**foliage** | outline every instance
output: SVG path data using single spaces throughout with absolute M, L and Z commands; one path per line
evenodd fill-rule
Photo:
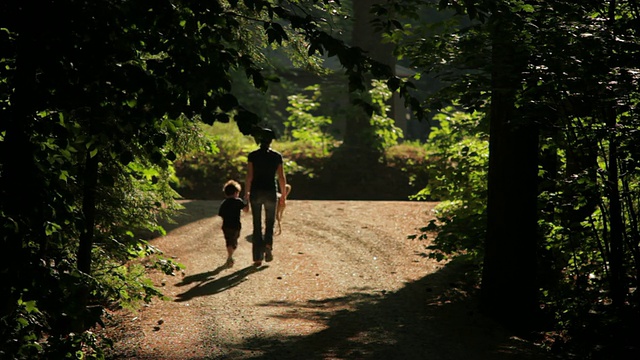
M 211 126 L 203 125 L 203 141 L 206 145 L 196 149 L 178 158 L 174 165 L 176 170 L 178 181 L 174 187 L 182 197 L 193 199 L 199 198 L 210 199 L 218 199 L 222 197 L 222 186 L 229 179 L 234 179 L 243 184 L 246 174 L 247 154 L 256 149 L 256 144 L 252 139 L 245 136 L 235 127 L 228 124 L 216 123 Z M 324 153 L 324 148 L 319 143 L 298 141 L 290 142 L 276 140 L 271 147 L 285 155 L 284 169 L 287 174 L 303 174 L 308 177 L 314 177 L 313 167 L 308 167 L 298 164 L 297 160 L 321 158 Z
M 427 143 L 428 155 L 431 160 L 427 166 L 428 172 L 432 175 L 425 188 L 411 198 L 421 200 L 443 200 L 435 209 L 436 220 L 422 229 L 423 233 L 412 237 L 426 238 L 427 234 L 437 230 L 437 234 L 431 245 L 428 246 L 430 257 L 440 260 L 463 254 L 468 255 L 476 261 L 480 261 L 486 229 L 486 205 L 488 150 L 488 134 L 481 129 L 486 129 L 486 117 L 481 113 L 476 112 L 469 114 L 449 106 L 434 117 L 434 122 L 438 125 L 433 127 Z
M 359 184 L 359 179 L 344 178 L 339 192 L 335 184 L 337 174 L 334 168 L 354 167 L 353 158 L 345 158 L 346 163 L 337 162 L 333 155 L 338 148 L 334 147 L 334 152 L 325 154 L 320 144 L 297 141 L 292 142 L 276 140 L 271 146 L 283 154 L 287 179 L 295 188 L 294 199 L 326 199 L 325 196 L 339 194 L 341 199 L 359 195 L 359 199 L 404 199 L 425 185 L 428 178 L 427 153 L 423 144 L 406 142 L 389 148 L 385 153 L 383 163 L 378 163 L 373 171 L 376 175 L 376 179 L 371 181 L 367 189 L 363 189 Z M 180 158 L 176 162 L 176 172 L 181 181 L 176 190 L 186 198 L 211 199 L 222 199 L 221 188 L 229 173 L 234 173 L 242 183 L 246 172 L 246 153 L 256 148 L 247 143 L 244 151 L 232 156 L 236 159 L 244 159 L 245 163 L 232 161 L 224 161 L 226 155 L 208 156 L 199 152 L 195 152 Z M 244 143 L 248 139 L 237 133 L 237 142 L 227 140 L 217 144 L 220 155 L 234 152 L 225 148 L 238 149 L 240 142 Z M 225 127 L 221 130 L 212 130 L 218 134 L 234 128 L 224 124 L 214 124 L 214 128 Z
M 21 297 L 17 302 L 15 311 L 9 316 L 3 317 L 0 321 L 5 334 L 8 338 L 17 340 L 12 342 L 3 344 L 2 355 L 7 354 L 14 354 L 14 357 L 20 359 L 27 359 L 36 356 L 42 352 L 42 345 L 38 343 L 41 328 L 46 319 L 44 315 L 38 310 L 35 300 L 25 301 Z
M 213 193 L 222 193 L 222 185 L 229 179 L 243 180 L 245 171 L 247 151 L 256 145 L 250 139 L 242 135 L 238 129 L 231 124 L 215 123 L 211 125 L 202 125 L 202 138 L 203 146 L 196 148 L 180 157 L 174 164 L 179 181 L 175 188 L 184 197 L 193 198 L 192 193 L 193 189 L 208 189 Z M 211 183 L 212 177 L 218 180 Z
M 510 208 L 524 210 L 538 219 L 540 240 L 536 249 L 541 290 L 536 300 L 553 324 L 541 324 L 558 330 L 554 348 L 570 338 L 578 344 L 570 349 L 584 359 L 600 357 L 597 347 L 610 356 L 625 358 L 638 350 L 626 332 L 638 314 L 638 298 L 635 291 L 638 281 L 637 198 L 634 194 L 638 179 L 637 152 L 628 145 L 636 141 L 639 70 L 633 58 L 638 56 L 637 11 L 630 2 L 588 1 L 576 7 L 574 2 L 558 1 L 467 1 L 439 2 L 440 7 L 456 12 L 435 23 L 416 23 L 394 29 L 389 37 L 401 42 L 398 53 L 423 70 L 417 77 L 439 81 L 440 88 L 423 101 L 426 108 L 437 109 L 456 101 L 469 112 L 482 109 L 492 121 L 491 144 L 496 163 L 512 158 L 512 154 L 501 150 L 516 147 L 539 131 L 538 164 L 521 154 L 522 169 L 538 166 L 539 181 L 528 183 L 524 191 L 536 190 L 539 195 L 537 214 L 512 203 Z M 520 175 L 513 169 L 494 168 L 489 168 L 489 177 L 507 185 Z M 459 191 L 459 187 L 442 188 L 456 207 L 463 204 L 456 194 L 471 201 L 476 195 Z M 419 1 L 400 1 L 395 9 L 417 15 Z M 472 250 L 467 243 L 461 249 L 455 238 L 438 245 L 440 250 Z M 600 326 L 615 332 L 616 340 L 609 336 L 598 336 L 591 330 Z M 457 233 L 478 236 L 477 226 L 470 221 L 470 229 L 459 228 Z M 443 168 L 440 176 L 447 181 L 453 176 Z M 514 200 L 493 198 L 503 206 Z M 503 258 L 518 258 L 523 255 L 513 252 Z M 506 123 L 492 122 L 501 115 Z M 498 276 L 512 278 L 508 270 Z M 508 213 L 498 221 L 506 222 Z M 513 132 L 501 132 L 501 126 Z M 453 150 L 461 147 L 451 143 Z
M 369 91 L 370 101 L 375 110 L 372 115 L 370 121 L 374 135 L 373 147 L 385 151 L 390 147 L 397 144 L 399 140 L 403 138 L 403 134 L 401 129 L 395 125 L 395 120 L 387 116 L 390 110 L 389 102 L 392 96 L 392 91 L 390 91 L 385 83 L 379 80 L 373 80 L 372 87 Z
M 544 292 L 543 302 L 546 308 L 552 311 L 560 332 L 568 328 L 578 341 L 584 341 L 594 335 L 583 332 L 584 327 L 613 326 L 609 329 L 619 340 L 628 337 L 623 332 L 636 330 L 627 326 L 638 317 L 637 300 L 633 292 L 628 294 L 628 306 L 616 308 L 612 288 L 615 262 L 616 202 L 620 203 L 618 220 L 624 227 L 621 234 L 624 247 L 621 251 L 624 287 L 634 290 L 638 283 L 638 235 L 637 214 L 640 203 L 634 190 L 640 180 L 635 166 L 634 151 L 627 150 L 612 158 L 612 141 L 624 148 L 636 141 L 636 118 L 622 116 L 617 119 L 617 130 L 605 129 L 594 133 L 584 128 L 584 121 L 575 121 L 570 124 L 566 134 L 587 134 L 587 136 L 565 136 L 563 140 L 567 144 L 557 154 L 555 172 L 544 171 L 544 179 L 549 182 L 540 197 L 542 212 L 540 226 L 546 235 L 542 259 L 543 269 L 542 275 L 550 285 Z M 614 184 L 611 180 L 613 175 L 611 161 L 615 161 L 622 174 Z M 575 164 L 589 160 L 592 167 L 586 169 Z M 566 346 L 557 341 L 553 344 L 560 349 Z M 612 199 L 616 187 L 620 187 L 618 195 Z M 574 148 L 582 149 L 583 154 L 575 154 Z M 619 319 L 623 312 L 628 319 Z
M 350 119 L 354 117 L 363 116 L 363 110 L 369 120 L 369 126 L 363 129 L 359 136 L 369 149 L 375 152 L 382 154 L 391 146 L 398 144 L 398 140 L 403 138 L 402 130 L 395 125 L 395 120 L 386 116 L 390 110 L 389 100 L 391 99 L 392 92 L 385 83 L 378 80 L 373 80 L 371 88 L 368 92 L 359 94 L 360 96 L 354 101 L 363 106 L 348 110 L 346 117 Z
M 290 95 L 288 110 L 291 114 L 285 122 L 284 134 L 273 143 L 272 147 L 283 154 L 285 159 L 285 173 L 298 181 L 310 182 L 310 180 L 318 177 L 325 164 L 332 161 L 331 154 L 341 143 L 330 135 L 328 128 L 333 122 L 326 109 L 320 109 L 320 105 L 332 100 L 334 96 L 332 87 L 318 84 L 305 88 L 312 93 L 310 98 L 303 94 Z M 191 198 L 217 199 L 221 196 L 220 187 L 226 179 L 233 178 L 242 182 L 245 176 L 246 155 L 255 148 L 255 144 L 233 127 L 223 124 L 216 123 L 211 126 L 204 126 L 203 142 L 207 145 L 181 157 L 175 163 L 179 180 L 176 190 L 184 197 Z M 420 186 L 416 183 L 426 178 L 427 171 L 424 167 L 426 156 L 422 145 L 409 143 L 397 144 L 401 130 L 394 125 L 393 120 L 374 113 L 371 120 L 376 133 L 374 141 L 379 143 L 379 148 L 384 151 L 382 161 L 391 167 L 406 173 L 410 186 Z M 372 104 L 379 107 L 384 111 L 388 111 L 390 92 L 384 88 L 384 84 L 377 82 L 371 91 L 372 95 Z M 324 115 L 315 115 L 320 112 Z
M 320 86 L 317 84 L 304 89 L 312 92 L 312 96 L 309 98 L 303 94 L 292 95 L 288 96 L 289 105 L 286 110 L 291 114 L 284 123 L 285 127 L 285 137 L 299 142 L 312 144 L 317 143 L 321 144 L 321 150 L 325 155 L 329 152 L 334 141 L 333 137 L 328 132 L 328 127 L 332 124 L 332 119 L 326 116 L 312 114 L 321 106 L 322 96 Z
M 430 168 L 440 176 L 434 178 L 421 193 L 417 194 L 417 198 L 424 199 L 428 197 L 435 199 L 445 199 L 460 200 L 465 199 L 469 202 L 481 202 L 486 196 L 486 171 L 488 159 L 488 135 L 485 115 L 479 112 L 467 113 L 449 106 L 433 117 L 436 126 L 431 129 L 427 143 L 430 158 L 437 160 L 430 164 Z
M 421 187 L 425 185 L 429 176 L 429 164 L 428 152 L 423 144 L 417 141 L 406 141 L 390 147 L 385 152 L 383 160 L 383 164 L 390 167 L 397 168 L 407 174 L 410 186 Z M 433 200 L 429 196 L 428 200 Z
M 11 0 L 0 2 L 0 139 L 0 222 L 3 257 L 0 315 L 3 357 L 22 358 L 102 357 L 99 347 L 89 330 L 102 319 L 102 309 L 160 295 L 140 275 L 140 269 L 122 267 L 139 256 L 154 253 L 140 234 L 162 232 L 157 221 L 176 208 L 174 201 L 172 163 L 193 145 L 201 146 L 197 122 L 234 122 L 242 133 L 249 136 L 262 119 L 241 104 L 232 91 L 234 74 L 243 73 L 253 87 L 266 91 L 269 81 L 278 81 L 268 69 L 264 48 L 284 46 L 297 54 L 296 62 L 317 65 L 315 55 L 335 56 L 344 67 L 352 89 L 363 89 L 363 73 L 370 72 L 377 77 L 392 77 L 389 69 L 364 56 L 363 52 L 330 35 L 331 24 L 323 21 L 321 15 L 330 13 L 340 2 L 330 1 L 224 1 L 204 2 L 187 0 L 150 2 L 65 0 L 45 3 Z M 159 259 L 158 265 L 169 273 L 179 264 Z M 404 82 L 394 80 L 394 89 L 408 96 Z

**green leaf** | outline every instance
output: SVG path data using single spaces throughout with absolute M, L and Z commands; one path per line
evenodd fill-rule
M 61 229 L 61 226 L 58 224 L 50 222 L 46 222 L 45 225 L 45 234 L 48 236 L 50 236 L 54 234 L 54 233 L 58 233 Z
M 66 183 L 69 177 L 69 174 L 67 170 L 62 170 L 59 175 L 59 179 L 65 181 Z
M 528 4 L 524 4 L 521 9 L 526 12 L 531 13 L 535 12 L 535 7 L 534 9 L 533 5 Z
M 38 313 L 39 311 L 39 310 L 36 305 L 36 301 L 35 300 L 31 300 L 23 303 L 27 312 L 30 313 Z

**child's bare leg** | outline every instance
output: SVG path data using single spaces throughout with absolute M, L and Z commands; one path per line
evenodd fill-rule
M 227 249 L 228 256 L 227 261 L 227 265 L 231 268 L 234 264 L 233 254 L 235 250 L 236 249 L 232 246 L 228 246 Z

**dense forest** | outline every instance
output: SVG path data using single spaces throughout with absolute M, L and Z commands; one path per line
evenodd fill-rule
M 209 176 L 224 178 L 242 166 L 242 148 L 222 135 L 220 124 L 234 125 L 246 140 L 261 126 L 273 126 L 290 148 L 289 173 L 313 177 L 313 165 L 326 158 L 368 165 L 398 163 L 400 150 L 422 158 L 400 164 L 414 182 L 423 170 L 430 174 L 412 200 L 439 200 L 438 220 L 426 225 L 416 240 L 435 230 L 437 237 L 429 247 L 431 256 L 440 259 L 462 258 L 475 266 L 482 310 L 522 336 L 534 338 L 558 355 L 586 359 L 618 359 L 638 355 L 640 266 L 639 111 L 640 6 L 636 1 L 420 0 L 284 0 L 36 1 L 3 0 L 0 5 L 0 219 L 2 255 L 0 358 L 103 358 L 109 342 L 91 331 L 104 320 L 105 309 L 133 306 L 163 295 L 144 276 L 149 266 L 171 273 L 182 265 L 166 258 L 146 240 L 148 233 L 163 234 L 160 223 L 178 209 L 178 165 L 201 169 L 203 161 L 232 165 Z M 435 126 L 419 141 L 403 139 L 397 113 Z

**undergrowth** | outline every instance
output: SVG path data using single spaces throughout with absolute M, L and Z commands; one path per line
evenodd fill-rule
M 358 154 L 353 153 L 346 156 L 335 156 L 342 142 L 334 140 L 329 144 L 302 140 L 292 141 L 281 141 L 277 139 L 271 147 L 283 155 L 285 172 L 288 180 L 294 187 L 291 199 L 302 199 L 352 198 L 356 196 L 360 198 L 406 200 L 425 186 L 427 179 L 427 152 L 422 144 L 409 142 L 396 145 L 387 148 L 383 157 L 373 164 L 357 161 Z M 243 136 L 233 124 L 216 124 L 211 127 L 205 126 L 202 134 L 209 139 L 209 146 L 198 149 L 178 159 L 174 164 L 178 181 L 175 187 L 182 197 L 192 199 L 222 199 L 221 187 L 229 178 L 244 183 L 248 153 L 258 147 L 251 137 Z M 367 184 L 362 184 L 363 179 L 367 179 Z

